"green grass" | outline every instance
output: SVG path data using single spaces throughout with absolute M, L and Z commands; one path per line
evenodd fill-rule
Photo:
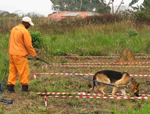
M 114 112 L 116 114 L 149 114 L 150 112 L 149 107 L 150 109 L 150 106 L 148 102 L 145 102 L 143 106 L 139 107 L 140 106 L 137 106 L 130 108 L 127 110 L 123 112 L 119 112 L 115 109 L 111 109 L 113 113 Z M 114 108 L 116 108 L 115 106 Z
M 0 43 L 1 41 L 0 50 L 0 64 L 1 62 L 0 67 L 0 73 L 1 77 L 0 75 L 0 80 L 2 81 L 4 75 L 7 67 L 8 67 L 8 64 L 7 64 L 9 60 L 8 53 L 8 48 L 9 34 L 0 34 Z
M 124 32 L 120 32 L 109 34 L 102 34 L 98 32 L 89 33 L 91 32 L 83 33 L 79 33 L 77 29 L 76 33 L 73 34 L 69 33 L 63 34 L 65 35 L 44 36 L 45 44 L 45 48 L 47 52 L 49 52 L 50 55 L 62 55 L 66 53 L 69 55 L 70 54 L 75 54 L 83 56 L 84 55 L 107 55 L 114 55 L 117 51 L 120 53 L 122 53 L 124 49 L 128 48 L 134 53 L 143 53 L 148 54 L 149 50 L 149 45 L 150 41 L 149 39 L 150 35 L 148 32 L 147 34 L 141 33 L 140 32 L 136 35 L 132 36 L 129 37 L 125 29 Z
M 93 55 L 97 56 L 104 55 L 111 56 L 109 55 L 114 55 L 117 53 L 121 54 L 122 53 L 124 49 L 129 48 L 132 52 L 133 53 L 142 53 L 149 54 L 150 48 L 150 38 L 149 40 L 150 34 L 146 30 L 150 28 L 148 26 L 144 26 L 140 33 L 140 29 L 137 33 L 137 31 L 133 29 L 126 29 L 123 27 L 122 23 L 116 23 L 108 25 L 94 26 L 88 26 L 81 28 L 79 28 L 73 31 L 69 31 L 64 34 L 60 34 L 50 35 L 42 34 L 42 35 L 44 42 L 44 49 L 40 48 L 45 51 L 42 52 L 45 52 L 43 56 L 42 54 L 41 57 L 47 56 L 52 55 L 50 56 L 61 55 L 74 55 L 89 56 Z M 0 50 L 0 58 L 1 62 L 0 67 L 0 75 L 4 75 L 8 59 L 8 50 L 9 34 L 0 34 L 0 43 L 1 41 Z M 117 32 L 113 32 L 117 25 L 121 28 Z M 64 62 L 68 62 L 65 60 L 60 60 L 60 61 Z M 0 80 L 2 80 L 1 76 Z M 122 25 L 122 29 L 121 26 L 121 24 Z M 105 31 L 105 33 L 102 32 Z M 39 64 L 38 61 L 37 64 Z
M 121 22 L 123 23 L 117 23 L 102 25 L 90 25 L 82 27 L 76 28 L 72 30 L 63 32 L 65 33 L 51 34 L 42 34 L 44 42 L 44 47 L 38 50 L 40 58 L 46 61 L 54 63 L 55 59 L 49 56 L 66 55 L 75 55 L 90 56 L 94 55 L 96 56 L 105 55 L 109 56 L 111 55 L 122 54 L 124 49 L 128 48 L 134 53 L 140 53 L 149 54 L 150 48 L 149 49 L 150 41 L 150 34 L 148 30 L 150 30 L 149 26 L 144 25 L 142 29 L 136 28 L 132 24 Z M 127 114 L 140 114 L 138 113 L 146 114 L 150 113 L 148 109 L 150 109 L 149 100 L 129 100 L 123 101 L 125 100 L 95 99 L 62 99 L 52 98 L 48 100 L 49 106 L 49 110 L 53 111 L 50 113 L 56 113 L 55 110 L 60 113 L 78 113 L 83 114 L 81 113 L 95 114 L 99 113 L 106 114 L 104 113 Z M 57 75 L 49 76 L 41 75 L 37 76 L 37 80 L 33 80 L 33 76 L 32 74 L 34 71 L 39 72 L 63 72 L 58 69 L 54 68 L 41 69 L 41 67 L 44 63 L 37 61 L 29 61 L 31 74 L 30 84 L 29 89 L 35 92 L 47 92 L 51 91 L 56 92 L 65 92 L 88 91 L 87 83 L 89 82 L 74 76 L 55 76 Z M 33 101 L 34 105 L 28 106 L 28 104 L 20 106 L 19 112 L 15 109 L 17 114 L 24 113 L 45 113 L 47 112 L 44 106 L 44 98 L 33 94 L 29 94 L 23 93 L 18 95 L 18 96 L 22 95 L 20 99 L 25 99 Z M 0 50 L 0 81 L 2 81 L 7 66 L 8 56 L 8 51 L 9 33 L 5 34 L 0 34 L 0 43 L 1 41 Z M 98 68 L 89 68 L 85 69 L 81 68 L 68 68 L 69 71 L 74 72 L 78 72 L 83 73 L 87 72 L 94 73 L 100 69 Z M 17 91 L 21 91 L 21 86 L 18 80 L 15 89 Z M 61 63 L 65 63 L 70 61 L 61 57 L 58 61 Z M 126 103 L 136 104 L 130 108 Z M 4 113 L 7 111 L 2 107 L 0 112 Z M 4 87 L 6 90 L 7 78 L 6 76 Z M 140 72 L 148 71 L 148 69 L 141 69 Z M 138 79 L 143 85 L 145 80 Z M 130 72 L 134 72 L 135 69 L 130 69 L 129 68 Z M 61 110 L 62 102 L 64 105 L 63 110 Z M 52 110 L 54 106 L 58 107 L 54 110 Z M 84 63 L 84 60 L 79 60 L 77 60 Z M 36 25 L 35 28 L 30 29 L 36 30 Z M 139 104 L 142 106 L 138 107 L 138 105 Z M 128 70 L 126 67 L 124 70 Z M 69 108 L 66 110 L 67 106 Z M 118 70 L 122 70 L 121 68 Z M 57 108 L 61 108 L 57 110 Z M 8 77 L 8 71 L 7 74 Z M 107 103 L 107 105 L 104 104 Z

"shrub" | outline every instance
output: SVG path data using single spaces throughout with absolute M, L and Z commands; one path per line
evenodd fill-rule
M 133 17 L 134 17 L 136 22 L 139 23 L 148 23 L 149 25 L 150 20 L 150 16 L 149 12 L 143 11 L 138 11 L 133 13 Z
M 134 36 L 135 36 L 139 33 L 137 31 L 132 29 L 129 29 L 128 28 L 127 33 L 129 37 Z
M 30 32 L 32 39 L 32 43 L 34 48 L 41 48 L 43 45 L 43 38 L 41 36 L 41 32 L 40 31 L 32 32 L 30 30 Z

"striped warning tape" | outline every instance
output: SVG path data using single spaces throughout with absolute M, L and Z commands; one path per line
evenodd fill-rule
M 67 98 L 94 98 L 109 99 L 149 99 L 149 97 L 150 95 L 146 94 L 140 94 L 140 97 L 129 97 L 117 96 L 111 97 L 113 96 L 107 97 L 102 95 L 104 94 L 97 93 L 93 93 L 89 94 L 91 93 L 79 92 L 73 92 L 69 93 L 63 92 L 47 92 L 43 93 L 39 92 L 38 95 L 54 95 L 52 96 L 46 96 L 48 97 L 52 97 Z M 76 95 L 74 94 L 80 95 L 82 96 L 55 96 L 58 95 L 70 95 L 68 94 L 72 95 Z M 116 93 L 116 95 L 123 95 L 120 93 Z M 86 96 L 83 96 L 84 95 Z M 92 95 L 94 96 L 91 96 Z
M 149 97 L 97 97 L 97 96 L 47 96 L 47 97 L 52 97 L 52 98 L 96 98 L 96 99 L 149 99 Z M 45 101 L 45 105 L 47 107 L 47 100 Z M 46 99 L 47 99 L 47 98 Z
M 47 97 L 60 98 L 90 98 L 105 99 L 149 99 L 149 97 L 150 95 L 146 94 L 140 94 L 140 97 L 130 97 L 116 96 L 118 95 L 122 95 L 122 93 L 116 93 L 115 96 L 111 97 L 113 96 L 109 95 L 107 97 L 102 94 L 98 93 L 92 93 L 78 92 L 69 92 L 71 93 L 65 92 L 44 92 L 46 93 L 39 92 L 38 95 L 46 95 L 44 96 L 45 102 L 45 107 L 47 107 Z M 76 95 L 74 94 L 79 95 L 81 96 L 56 96 L 59 95 Z M 52 95 L 53 96 L 48 96 L 48 95 Z M 109 94 L 111 94 L 110 92 Z
M 110 66 L 106 66 L 100 65 L 101 66 L 95 65 L 55 65 L 55 67 L 132 67 L 136 68 L 141 67 L 139 68 L 144 67 L 145 68 L 146 67 L 150 67 L 150 66 L 112 66 L 114 65 Z M 46 65 L 48 66 L 44 66 L 47 67 L 54 67 L 50 65 Z M 43 67 L 42 66 L 42 68 L 43 68 Z
M 69 92 L 44 92 L 46 93 L 39 92 L 38 95 L 65 95 L 69 94 L 73 95 L 77 94 L 75 95 L 90 95 L 99 96 L 103 96 L 103 94 L 97 93 L 91 93 L 93 94 L 82 92 L 73 92 L 67 93 Z M 121 94 L 120 93 L 120 95 L 121 95 Z
M 150 62 L 112 62 L 110 63 L 50 63 L 53 65 L 92 65 L 90 64 L 94 65 L 98 65 L 100 64 L 107 65 L 113 65 L 118 64 L 116 65 L 121 64 L 150 64 Z M 49 66 L 47 63 L 46 65 L 42 65 L 45 66 Z
M 51 67 L 51 65 L 56 65 L 58 66 L 63 65 L 97 65 L 101 64 L 106 65 L 121 65 L 134 64 L 150 64 L 150 62 L 119 62 L 121 63 L 117 62 L 113 62 L 115 63 L 50 63 L 52 64 L 50 65 L 47 64 L 42 66 L 42 68 L 45 67 Z
M 71 73 L 38 73 L 34 72 L 34 76 L 39 75 L 37 74 L 44 75 L 74 75 Z M 147 74 L 145 75 L 131 74 L 130 75 L 130 76 L 143 77 L 150 77 L 150 75 Z M 95 74 L 87 74 L 79 73 L 75 73 L 76 75 L 89 76 L 93 76 Z
M 70 58 L 119 58 L 121 56 L 54 56 L 54 58 L 60 57 L 59 58 L 61 57 Z
M 90 96 L 88 95 L 99 96 L 105 96 L 103 94 L 99 93 L 93 93 L 79 92 L 69 92 L 71 93 L 67 92 L 43 92 L 45 93 L 40 92 L 36 94 L 41 95 L 69 95 L 67 94 L 74 95 L 83 95 Z M 139 94 L 139 96 L 144 96 L 149 97 L 150 95 L 148 94 Z M 120 96 L 124 94 L 121 93 L 117 93 L 114 95 L 118 96 L 119 95 Z M 111 95 L 111 93 L 108 93 L 108 95 Z
M 51 97 L 64 98 L 93 98 L 106 99 L 149 99 L 149 97 L 104 97 L 90 96 L 48 96 L 46 97 Z
M 54 58 L 60 57 L 71 58 L 119 58 L 121 56 L 54 56 Z M 135 58 L 150 58 L 150 56 L 135 56 Z

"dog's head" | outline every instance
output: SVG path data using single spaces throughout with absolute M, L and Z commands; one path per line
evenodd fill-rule
M 139 88 L 140 83 L 134 82 L 132 85 L 132 90 L 131 90 L 135 96 L 139 97 L 140 86 Z
M 139 83 L 137 82 L 133 79 L 131 79 L 131 91 L 134 95 L 138 97 L 139 96 L 140 86 L 139 88 Z
M 134 95 L 138 97 L 139 96 L 140 86 L 139 88 L 139 83 L 136 83 L 134 90 Z

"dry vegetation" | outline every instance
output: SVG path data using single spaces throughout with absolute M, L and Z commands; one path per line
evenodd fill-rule
M 13 104 L 9 104 L 3 103 L 0 104 L 1 108 L 1 113 L 4 114 L 52 114 L 89 114 L 122 114 L 142 112 L 150 113 L 148 109 L 149 109 L 149 100 L 139 100 L 107 99 L 89 99 L 67 98 L 48 98 L 48 104 L 47 108 L 45 107 L 44 96 L 37 95 L 38 92 L 88 92 L 89 88 L 92 86 L 92 82 L 76 76 L 72 75 L 37 75 L 37 79 L 34 81 L 34 72 L 44 73 L 55 72 L 53 73 L 66 72 L 55 67 L 50 67 L 42 69 L 42 65 L 46 65 L 41 61 L 29 60 L 30 70 L 30 83 L 29 87 L 30 91 L 29 93 L 25 93 L 21 92 L 21 86 L 18 80 L 15 89 L 16 93 L 9 94 L 5 91 L 6 94 L 2 94 L 1 97 L 7 99 L 13 100 L 14 102 Z M 82 33 L 89 33 L 93 34 L 95 31 L 101 34 L 108 34 L 113 35 L 113 33 L 118 33 L 122 32 L 126 29 L 132 29 L 138 31 L 142 33 L 149 33 L 150 28 L 145 21 L 146 25 L 141 23 L 141 21 L 130 18 L 124 18 L 127 16 L 117 16 L 107 14 L 107 15 L 100 17 L 93 17 L 86 19 L 68 19 L 57 22 L 50 20 L 46 21 L 42 18 L 33 17 L 33 20 L 36 26 L 29 29 L 32 31 L 41 31 L 42 34 L 51 36 L 53 34 L 52 41 L 56 39 L 56 34 L 60 35 L 71 34 L 73 37 L 77 29 Z M 122 54 L 121 58 L 108 59 L 92 58 L 62 58 L 57 57 L 55 58 L 48 55 L 49 52 L 42 49 L 36 49 L 39 56 L 46 61 L 50 63 L 97 63 L 104 62 L 102 63 L 117 62 L 135 62 L 133 61 L 142 62 L 150 62 L 150 59 L 136 59 L 134 54 L 127 50 L 123 53 L 122 49 L 119 49 L 112 53 L 115 55 Z M 149 74 L 149 70 L 149 64 L 144 65 L 140 64 L 134 64 L 134 66 L 148 66 L 148 67 L 127 67 L 128 65 L 114 65 L 117 66 L 127 66 L 125 67 L 75 67 L 61 68 L 70 72 L 77 73 L 93 74 L 101 70 L 108 69 L 127 72 L 130 74 Z M 11 28 L 16 25 L 20 23 L 21 17 L 6 17 L 2 17 L 0 20 L 0 33 L 3 34 L 5 33 L 8 34 Z M 150 84 L 149 77 L 135 77 L 140 84 L 141 89 L 140 94 L 150 94 Z M 108 50 L 109 52 L 112 48 L 107 46 L 100 55 L 108 55 Z M 68 53 L 66 52 L 61 55 L 78 55 L 74 53 Z M 106 92 L 111 93 L 112 87 L 107 87 Z M 7 51 L 2 49 L 2 54 L 6 55 Z M 7 78 L 4 85 L 4 90 L 6 90 Z M 88 50 L 84 50 L 80 53 L 84 55 L 84 53 Z M 6 58 L 1 62 L 6 64 Z M 92 79 L 92 76 L 84 76 L 91 79 Z M 124 38 L 130 38 L 129 34 Z M 87 35 L 86 38 L 90 38 L 92 37 Z M 83 34 L 79 34 L 80 36 L 85 35 Z M 146 55 L 145 54 L 137 54 L 140 55 Z M 118 34 L 119 38 L 120 34 Z M 142 108 L 146 107 L 146 109 Z
M 44 69 L 41 68 L 44 63 L 31 60 L 30 59 L 29 63 L 31 67 L 30 85 L 29 88 L 31 92 L 29 93 L 22 93 L 21 91 L 21 87 L 17 81 L 16 93 L 3 95 L 3 98 L 11 99 L 15 102 L 14 103 L 9 105 L 4 103 L 1 103 L 1 107 L 5 112 L 7 114 L 30 114 L 34 113 L 45 114 L 45 113 L 50 114 L 56 113 L 71 114 L 69 113 L 76 114 L 80 113 L 83 114 L 87 113 L 90 114 L 101 114 L 99 113 L 108 114 L 115 113 L 115 109 L 118 113 L 127 113 L 126 111 L 130 109 L 131 108 L 139 110 L 147 104 L 149 104 L 149 100 L 127 100 L 119 99 L 121 100 L 113 99 L 96 99 L 62 98 L 49 98 L 48 96 L 48 105 L 46 109 L 45 105 L 44 96 L 37 95 L 38 92 L 88 92 L 89 88 L 92 86 L 92 82 L 78 77 L 73 75 L 37 75 L 37 79 L 35 81 L 34 78 L 33 74 L 34 72 L 41 73 L 47 73 L 51 72 L 55 73 L 64 72 L 64 71 L 54 67 L 42 68 Z M 126 68 L 120 67 L 121 68 L 115 67 L 108 68 L 86 67 L 73 67 L 69 68 L 61 68 L 74 73 L 78 73 L 93 74 L 97 72 L 98 71 L 105 69 L 109 69 L 128 72 L 131 74 L 149 74 L 149 68 L 132 68 L 124 67 Z M 58 58 L 52 58 L 54 63 L 62 63 L 62 61 L 65 61 L 69 63 L 99 63 L 101 62 L 106 63 L 111 62 L 115 62 L 119 59 L 117 58 L 112 59 L 80 58 L 62 58 L 56 57 Z M 140 93 L 143 94 L 150 94 L 150 92 L 149 88 L 150 84 L 149 77 L 134 77 L 140 84 L 141 89 Z M 105 91 L 106 92 L 111 93 L 112 89 L 113 88 L 108 86 Z M 136 59 L 136 61 L 143 61 L 147 62 L 150 60 L 146 59 Z M 92 79 L 92 76 L 84 76 L 91 79 Z M 143 66 L 138 64 L 133 66 Z M 117 65 L 119 66 L 123 66 L 125 65 Z M 127 65 L 125 66 L 130 66 L 131 65 Z M 120 93 L 120 91 L 117 92 Z M 99 91 L 94 91 L 97 92 Z

